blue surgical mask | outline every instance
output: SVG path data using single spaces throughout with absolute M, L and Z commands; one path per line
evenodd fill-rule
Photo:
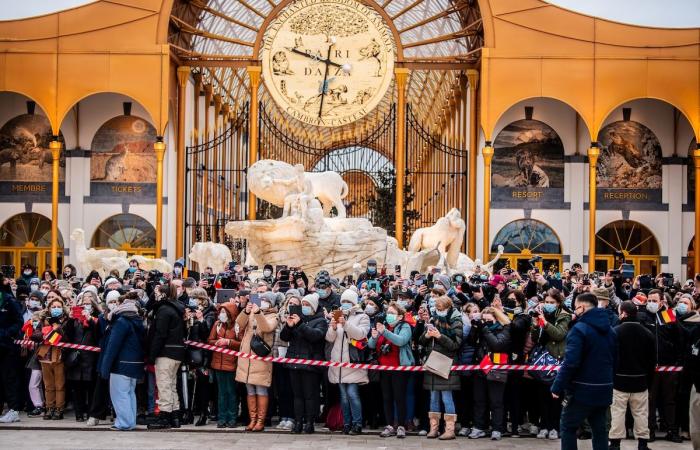
M 320 298 L 324 298 L 328 297 L 329 294 L 329 290 L 325 289 L 317 289 L 316 292 L 318 294 Z
M 353 305 L 350 303 L 341 303 L 341 305 L 340 306 L 343 311 L 349 311 L 352 307 Z
M 136 267 L 129 267 L 128 272 L 130 273 L 134 273 L 136 271 Z
M 83 309 L 85 312 L 86 310 L 88 314 L 92 314 L 93 310 L 93 306 L 90 304 L 86 304 L 88 305 L 83 305 Z
M 434 308 L 435 304 L 435 299 L 431 297 L 428 301 L 428 305 L 430 308 Z
M 306 316 L 309 316 L 313 314 L 313 311 L 311 307 L 309 306 L 302 306 L 302 314 Z
M 406 300 L 398 300 L 397 303 L 401 308 L 406 309 L 407 309 L 408 303 Z
M 527 302 L 529 308 L 533 308 L 537 306 L 540 303 L 535 299 L 529 299 Z
M 438 317 L 446 317 L 448 312 L 448 310 L 444 310 L 440 311 L 441 310 L 436 310 L 435 313 Z
M 549 304 L 547 303 L 543 305 L 543 309 L 545 313 L 551 314 L 555 312 L 557 308 L 555 304 Z
M 688 309 L 688 308 L 687 304 L 683 303 L 678 303 L 675 309 L 677 313 L 678 314 L 682 315 L 687 313 Z
M 33 322 L 32 320 L 32 324 L 33 328 L 37 328 L 37 326 L 38 326 L 40 322 L 38 320 L 34 320 Z
M 365 313 L 369 315 L 372 315 L 376 313 L 376 309 L 374 306 L 368 305 L 367 305 L 364 310 Z
M 386 313 L 386 320 L 387 324 L 392 325 L 393 325 L 397 322 L 398 318 L 396 314 L 392 314 L 388 313 L 387 315 Z
M 29 309 L 31 309 L 36 310 L 41 308 L 41 302 L 37 300 L 29 300 L 28 305 Z
M 570 309 L 571 309 L 572 303 L 572 299 L 570 298 L 566 298 L 564 302 L 565 306 Z
M 50 311 L 52 317 L 56 318 L 61 316 L 63 313 L 63 309 L 60 307 L 52 307 Z
M 191 308 L 197 308 L 199 305 L 196 299 L 192 298 L 189 298 L 188 302 L 188 306 Z
M 368 266 L 367 269 L 367 273 L 370 274 L 376 274 L 376 266 Z

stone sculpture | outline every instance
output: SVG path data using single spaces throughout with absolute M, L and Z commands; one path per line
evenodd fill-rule
M 128 252 L 111 249 L 103 249 L 87 248 L 85 242 L 85 234 L 83 229 L 75 228 L 69 238 L 75 242 L 75 264 L 78 271 L 78 275 L 83 277 L 93 270 L 101 270 L 103 266 L 102 258 L 121 258 L 126 258 Z
M 207 267 L 211 267 L 214 273 L 219 273 L 224 271 L 228 263 L 233 259 L 229 248 L 225 245 L 212 242 L 199 242 L 194 244 L 189 254 L 190 260 L 198 263 L 198 267 L 202 270 Z
M 437 220 L 435 224 L 429 227 L 416 229 L 409 242 L 408 251 L 412 252 L 416 252 L 427 249 L 436 248 L 440 251 L 442 257 L 438 264 L 440 266 L 444 265 L 442 258 L 446 259 L 446 265 L 453 268 L 457 266 L 458 259 L 464 236 L 466 229 L 466 225 L 464 221 L 461 217 L 460 211 L 456 208 L 452 208 L 445 216 Z
M 338 173 L 329 171 L 325 172 L 303 172 L 303 166 L 293 166 L 285 162 L 270 160 L 260 160 L 249 167 L 247 177 L 249 188 L 255 196 L 284 209 L 284 216 L 290 215 L 294 202 L 304 202 L 304 204 L 298 203 L 300 210 L 309 205 L 310 200 L 307 196 L 311 195 L 319 200 L 322 205 L 324 217 L 330 217 L 332 207 L 336 208 L 338 218 L 346 218 L 346 210 L 342 200 L 348 195 L 348 186 Z

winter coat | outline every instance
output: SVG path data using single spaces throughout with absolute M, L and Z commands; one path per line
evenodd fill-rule
M 430 321 L 441 333 L 440 337 L 436 339 L 427 335 L 427 326 L 418 341 L 427 349 L 426 359 L 434 351 L 438 352 L 451 358 L 456 361 L 458 357 L 463 335 L 463 327 L 461 314 L 457 309 L 451 308 L 444 319 L 436 316 L 431 317 Z M 448 380 L 430 372 L 425 372 L 423 379 L 423 387 L 428 390 L 435 391 L 442 391 L 446 390 L 453 391 L 461 389 L 461 383 L 459 373 L 455 371 L 451 371 Z M 451 330 L 451 336 L 444 332 L 445 328 Z
M 493 330 L 483 325 L 483 322 L 479 321 L 477 326 L 480 334 L 479 339 L 479 344 L 476 353 L 475 364 L 479 364 L 487 355 L 490 356 L 495 353 L 506 353 L 510 359 L 511 350 L 511 345 L 510 324 L 504 326 L 499 324 L 497 328 Z M 503 382 L 507 381 L 508 373 L 507 371 L 492 369 L 488 374 L 481 371 L 476 371 L 476 376 L 484 377 L 492 381 Z
M 225 348 L 236 350 L 240 350 L 240 340 L 236 332 L 235 322 L 239 313 L 238 308 L 235 303 L 225 303 L 219 306 L 218 310 L 227 312 L 228 320 L 225 324 L 217 320 L 214 324 L 211 330 L 208 341 L 209 345 L 216 345 L 217 339 L 227 339 L 228 342 Z M 237 368 L 237 357 L 214 351 L 211 357 L 211 369 L 230 372 L 235 372 Z
M 520 364 L 524 362 L 525 358 L 525 347 L 528 335 L 531 331 L 532 318 L 526 313 L 520 313 L 513 317 L 509 326 L 510 337 L 511 341 L 510 350 L 511 355 L 510 362 L 514 364 Z
M 325 337 L 326 341 L 333 344 L 330 361 L 347 362 L 351 362 L 349 353 L 350 341 L 353 339 L 359 341 L 365 339 L 370 329 L 370 318 L 356 305 L 349 312 L 344 325 L 338 324 L 336 330 L 329 326 Z M 365 384 L 369 382 L 366 369 L 353 369 L 334 367 L 330 367 L 328 371 L 328 379 L 332 384 L 345 383 L 349 384 L 354 383 Z
M 607 315 L 601 308 L 592 308 L 576 320 L 567 337 L 565 354 L 564 359 L 551 388 L 551 392 L 562 397 L 565 392 L 572 395 L 575 400 L 584 404 L 594 406 L 609 406 L 612 402 L 614 369 L 617 358 L 617 337 L 614 329 L 610 327 Z
M 550 354 L 556 358 L 561 360 L 564 356 L 566 345 L 566 338 L 569 328 L 569 324 L 571 320 L 571 315 L 560 307 L 555 312 L 553 317 L 547 318 L 544 328 L 542 328 L 537 325 L 533 325 L 531 331 L 533 341 L 538 344 L 543 345 Z
M 93 346 L 98 345 L 99 335 L 99 323 L 97 319 L 91 317 L 88 321 L 72 318 L 67 321 L 65 328 L 64 342 Z M 77 352 L 78 355 L 74 365 L 70 367 L 66 366 L 66 379 L 73 381 L 93 381 L 98 357 L 98 352 L 75 350 L 69 351 L 64 351 L 64 360 L 67 361 L 74 357 L 69 355 L 70 352 Z
M 665 366 L 674 366 L 681 365 L 682 361 L 681 342 L 681 332 L 679 326 L 679 322 L 675 321 L 664 325 L 660 314 L 667 309 L 664 307 L 655 314 L 648 313 L 643 322 L 640 318 L 640 323 L 647 327 L 655 336 L 658 365 Z
M 153 312 L 153 321 L 149 330 L 149 360 L 154 363 L 157 357 L 164 357 L 183 362 L 185 359 L 186 351 L 184 343 L 186 332 L 186 328 L 184 318 L 184 308 L 178 301 L 162 300 L 155 304 Z
M 399 361 L 401 366 L 411 366 L 415 364 L 415 358 L 411 349 L 412 331 L 411 327 L 408 323 L 401 321 L 394 328 L 392 332 L 387 326 L 381 336 L 387 340 L 392 344 L 399 347 Z M 376 349 L 378 340 L 370 336 L 368 343 L 368 347 L 372 349 Z
M 637 321 L 625 320 L 615 328 L 618 340 L 618 358 L 615 370 L 614 389 L 624 392 L 642 392 L 647 390 L 655 372 L 656 362 L 656 353 L 655 342 L 653 334 Z
M 11 293 L 5 292 L 0 292 L 0 348 L 4 352 L 8 351 L 19 354 L 19 346 L 15 345 L 13 340 L 18 338 L 23 324 L 22 308 L 20 304 Z
M 684 339 L 684 371 L 687 372 L 688 378 L 693 384 L 698 392 L 700 392 L 700 353 L 694 351 L 693 348 L 700 348 L 700 313 L 696 313 L 684 315 L 681 323 Z
M 136 314 L 132 312 L 125 312 L 112 318 L 111 324 L 107 329 L 105 337 L 103 350 L 98 369 L 100 377 L 104 379 L 109 379 L 109 374 L 113 373 L 137 379 L 142 379 L 144 371 L 144 355 L 143 344 L 145 333 L 142 319 Z
M 287 358 L 297 358 L 315 360 L 324 360 L 324 353 L 325 337 L 328 327 L 328 323 L 324 315 L 323 310 L 319 307 L 317 311 L 313 316 L 304 316 L 297 325 L 290 327 L 285 323 L 280 333 L 280 338 L 284 341 L 290 342 L 287 352 Z M 321 372 L 323 368 L 299 364 L 288 364 L 289 369 L 295 369 L 316 372 Z
M 254 354 L 251 348 L 251 341 L 254 334 L 256 333 L 272 348 L 278 322 L 277 308 L 270 308 L 264 311 L 261 310 L 254 314 L 249 315 L 242 311 L 237 317 L 236 322 L 243 336 L 240 347 L 240 351 L 247 353 Z M 272 381 L 273 362 L 267 362 L 242 358 L 238 360 L 238 366 L 236 372 L 236 381 L 243 383 L 269 387 Z

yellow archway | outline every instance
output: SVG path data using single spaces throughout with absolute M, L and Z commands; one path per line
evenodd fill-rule
M 595 272 L 606 272 L 613 269 L 618 269 L 622 262 L 634 264 L 635 275 L 644 274 L 657 275 L 661 270 L 661 260 L 660 249 L 657 239 L 647 227 L 638 222 L 629 220 L 618 220 L 610 223 L 601 228 L 595 235 L 596 243 Z
M 51 222 L 49 218 L 36 213 L 22 213 L 11 217 L 0 226 L 0 265 L 15 266 L 15 274 L 19 275 L 22 265 L 29 264 L 36 267 L 38 273 L 51 269 L 55 272 L 59 272 L 63 265 L 63 240 L 59 231 L 58 238 L 58 252 L 57 267 L 50 267 L 51 239 Z
M 109 248 L 126 251 L 128 255 L 141 255 L 149 257 L 156 257 L 155 238 L 155 228 L 146 220 L 139 216 L 132 214 L 118 214 L 105 220 L 98 226 L 91 239 L 91 246 L 95 248 Z

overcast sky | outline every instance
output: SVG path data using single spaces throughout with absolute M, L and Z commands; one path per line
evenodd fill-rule
M 621 22 L 641 25 L 667 27 L 700 27 L 700 0 L 546 0 L 552 3 L 576 11 Z M 0 0 L 0 20 L 6 20 L 45 14 L 91 2 L 93 0 Z

